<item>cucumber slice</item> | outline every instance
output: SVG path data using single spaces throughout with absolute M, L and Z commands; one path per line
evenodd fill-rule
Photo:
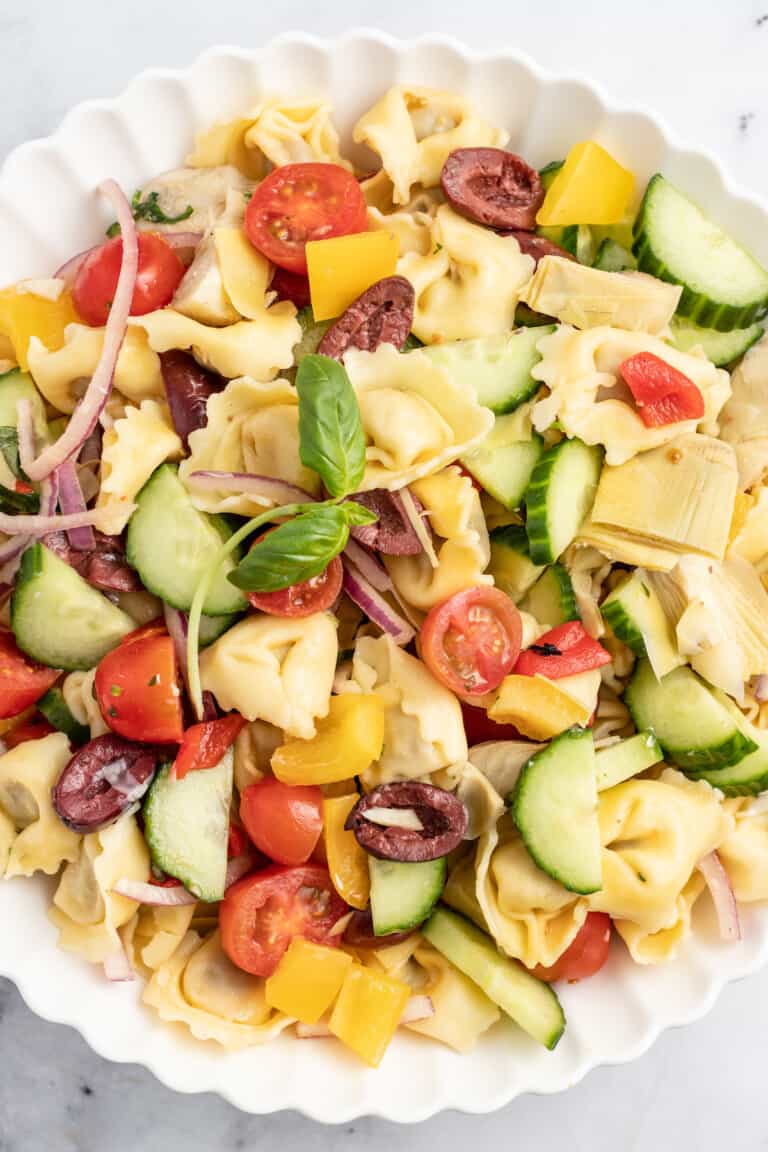
M 507 525 L 493 530 L 490 534 L 491 555 L 488 569 L 498 587 L 517 603 L 534 584 L 544 569 L 533 563 L 530 558 L 527 533 L 523 525 Z
M 196 589 L 210 562 L 212 556 L 232 533 L 223 517 L 209 515 L 196 509 L 185 487 L 179 479 L 176 466 L 164 463 L 154 472 L 137 496 L 137 508 L 130 521 L 126 539 L 127 560 L 137 571 L 145 587 L 177 610 L 189 611 Z M 208 616 L 229 615 L 245 610 L 247 602 L 242 592 L 228 581 L 227 576 L 236 566 L 241 554 L 235 551 L 224 563 L 204 603 L 203 611 Z
M 157 774 L 143 804 L 145 836 L 154 864 L 164 872 L 180 880 L 187 889 L 203 901 L 214 902 L 222 899 L 225 889 L 229 820 L 233 781 L 233 752 L 230 748 L 219 763 L 211 768 L 190 773 L 181 780 L 171 779 L 170 765 L 166 764 Z
M 526 528 L 529 541 L 531 559 L 537 564 L 547 564 L 557 560 L 577 534 L 594 501 L 602 463 L 602 454 L 600 448 L 587 446 L 577 439 L 562 441 L 542 454 L 533 471 L 525 497 L 527 512 Z
M 553 564 L 545 570 L 522 601 L 521 606 L 523 610 L 532 614 L 540 624 L 547 624 L 551 629 L 568 621 L 580 619 L 572 583 L 567 570 L 561 564 Z
M 758 746 L 703 681 L 686 666 L 677 668 L 658 681 L 648 660 L 640 660 L 623 698 L 638 729 L 653 731 L 667 758 L 686 772 L 723 768 L 736 764 L 755 751 Z
M 621 783 L 648 769 L 663 759 L 663 752 L 653 732 L 645 731 L 615 744 L 596 751 L 596 778 L 598 791 L 604 791 Z
M 29 399 L 32 408 L 33 426 L 37 437 L 47 443 L 48 437 L 48 425 L 46 420 L 45 405 L 42 397 L 35 386 L 31 376 L 17 368 L 0 375 L 0 426 L 17 428 L 18 422 L 17 406 L 20 399 Z
M 675 316 L 671 322 L 671 342 L 679 350 L 687 353 L 697 346 L 702 348 L 708 359 L 718 367 L 728 366 L 740 359 L 763 335 L 764 329 L 762 325 L 756 323 L 747 328 L 734 330 L 730 332 L 720 332 L 711 328 L 703 328 L 684 318 Z
M 78 746 L 89 742 L 91 738 L 90 728 L 78 722 L 67 705 L 60 687 L 53 686 L 37 703 L 37 708 L 53 727 L 67 735 L 71 743 Z
M 199 644 L 201 648 L 207 647 L 227 631 L 241 618 L 239 614 L 226 616 L 201 616 L 199 632 Z
M 656 593 L 649 585 L 642 572 L 636 571 L 621 581 L 605 599 L 601 606 L 602 615 L 617 637 L 638 656 L 648 658 L 656 676 L 661 678 L 685 662 L 678 652 L 673 630 Z
M 600 270 L 612 272 L 620 272 L 633 269 L 637 266 L 634 255 L 613 239 L 607 236 L 600 244 L 592 266 Z
M 649 181 L 635 226 L 633 250 L 638 262 L 638 268 L 663 280 L 684 286 L 677 312 L 703 326 L 725 331 L 747 327 L 768 310 L 768 272 L 743 248 L 705 214 L 702 209 L 658 173 Z
M 718 788 L 728 797 L 756 795 L 768 789 L 768 740 L 765 733 L 753 730 L 751 734 L 758 745 L 757 750 L 746 756 L 737 763 L 728 767 L 689 773 L 696 779 L 703 779 L 712 786 Z
M 442 893 L 446 880 L 447 864 L 445 857 L 430 861 L 413 863 L 384 860 L 369 856 L 370 898 L 374 934 L 378 936 L 404 931 L 417 927 L 427 919 Z
M 532 370 L 541 359 L 537 346 L 539 339 L 556 329 L 551 324 L 546 328 L 523 328 L 514 332 L 429 346 L 422 350 L 432 361 L 445 369 L 456 384 L 475 390 L 478 402 L 500 415 L 512 412 L 536 393 L 542 385 L 531 376 Z
M 478 450 L 462 458 L 461 463 L 493 498 L 510 511 L 520 507 L 529 484 L 534 468 L 542 453 L 543 441 L 537 434 L 531 432 L 526 413 L 520 411 L 497 417 L 494 426 Z
M 137 627 L 133 619 L 112 603 L 42 544 L 38 543 L 25 550 L 11 601 L 11 624 L 18 646 L 28 655 L 40 663 L 65 670 L 91 669 L 126 635 Z
M 514 323 L 517 328 L 524 327 L 543 327 L 552 325 L 552 317 L 533 311 L 527 304 L 520 302 L 517 306 L 515 312 Z
M 600 832 L 598 821 L 594 741 L 589 730 L 572 727 L 559 735 L 543 750 L 534 754 L 524 766 L 513 794 L 509 799 L 516 825 L 531 856 L 540 868 L 570 891 L 586 895 L 602 888 Z
M 440 905 L 422 930 L 424 937 L 460 971 L 480 987 L 483 992 L 533 1038 L 550 1050 L 555 1048 L 565 1029 L 565 1016 L 556 994 L 551 986 L 537 979 L 520 963 L 503 955 L 488 936 L 460 915 Z

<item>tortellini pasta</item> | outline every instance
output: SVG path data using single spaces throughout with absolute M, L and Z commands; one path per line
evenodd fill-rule
M 746 354 L 732 376 L 732 396 L 723 410 L 721 424 L 721 437 L 735 447 L 739 474 L 739 485 L 742 490 L 748 490 L 761 481 L 768 469 L 768 334 Z
M 361 490 L 380 488 L 395 490 L 432 473 L 455 460 L 481 441 L 493 425 L 493 415 L 451 380 L 447 372 L 418 350 L 402 355 L 390 344 L 382 344 L 374 353 L 349 350 L 345 356 L 345 365 L 358 399 L 366 441 L 366 467 Z
M 298 401 L 295 389 L 282 378 L 270 383 L 258 383 L 247 376 L 230 382 L 223 392 L 210 396 L 207 405 L 208 425 L 190 434 L 190 456 L 181 463 L 179 475 L 189 488 L 194 504 L 203 511 L 235 513 L 246 516 L 257 515 L 269 506 L 269 500 L 253 494 L 202 491 L 188 478 L 197 470 L 253 473 L 286 481 L 316 495 L 321 491 L 319 477 L 302 464 L 299 455 Z
M 708 434 L 717 434 L 717 417 L 730 395 L 729 374 L 702 357 L 678 351 L 658 338 L 643 332 L 630 332 L 603 326 L 583 331 L 563 324 L 554 334 L 543 337 L 537 347 L 543 358 L 533 369 L 533 377 L 547 385 L 551 394 L 535 403 L 532 422 L 540 433 L 558 421 L 569 437 L 577 437 L 589 445 L 603 444 L 606 450 L 606 462 L 611 465 L 623 464 L 636 454 L 665 444 L 685 433 L 700 430 Z M 618 371 L 623 361 L 640 352 L 652 353 L 688 377 L 700 389 L 705 405 L 705 414 L 701 421 L 681 421 L 657 427 L 646 427 Z
M 62 863 L 75 860 L 78 854 L 80 837 L 61 823 L 52 806 L 51 792 L 59 776 L 71 758 L 70 742 L 63 733 L 54 733 L 42 739 L 24 742 L 0 756 L 0 864 L 5 863 L 4 872 L 6 877 L 29 876 L 38 871 L 51 875 L 57 872 Z
M 139 407 L 128 407 L 123 418 L 116 420 L 113 426 L 105 431 L 103 438 L 100 490 L 96 506 L 103 510 L 101 527 L 111 535 L 117 535 L 124 529 L 134 509 L 136 496 L 157 467 L 166 461 L 178 459 L 182 453 L 182 443 L 173 426 L 167 405 L 154 400 L 144 400 Z
M 30 340 L 28 351 L 29 370 L 39 390 L 48 402 L 61 413 L 72 414 L 98 364 L 104 340 L 104 329 L 71 323 L 65 330 L 65 343 L 60 349 L 50 352 L 36 336 Z M 147 398 L 165 396 L 159 357 L 149 346 L 146 334 L 137 328 L 128 328 L 118 357 L 113 386 L 127 399 L 137 403 Z
M 197 1039 L 215 1041 L 227 1049 L 235 1050 L 263 1043 L 275 1037 L 291 1023 L 291 1019 L 271 1009 L 265 1001 L 264 981 L 248 974 L 233 965 L 222 950 L 218 932 L 203 940 L 195 931 L 189 931 L 168 960 L 155 971 L 144 992 L 144 1003 L 156 1010 L 162 1020 L 184 1024 Z
M 271 773 L 271 758 L 276 749 L 285 743 L 284 733 L 278 728 L 262 720 L 255 720 L 245 726 L 237 736 L 234 746 L 234 782 L 236 789 L 240 792 Z
M 104 719 L 95 696 L 94 683 L 97 668 L 86 671 L 75 671 L 66 676 L 61 685 L 64 701 L 77 722 L 88 727 L 93 739 L 110 731 Z
M 735 820 L 735 827 L 717 849 L 720 859 L 728 874 L 737 901 L 747 903 L 768 899 L 768 812 L 751 812 L 752 802 L 746 798 L 726 802 Z
M 382 166 L 394 186 L 394 203 L 405 204 L 410 198 L 411 188 L 415 184 L 431 187 L 439 184 L 442 168 L 450 152 L 465 146 L 489 146 L 502 147 L 508 138 L 508 133 L 483 120 L 465 99 L 457 93 L 422 87 L 397 86 L 390 89 L 381 100 L 356 123 L 353 134 L 355 142 L 366 144 L 381 157 Z
M 315 735 L 315 720 L 327 716 L 338 650 L 336 628 L 332 617 L 324 612 L 302 618 L 284 618 L 258 614 L 252 615 L 238 623 L 204 651 L 200 659 L 202 689 L 211 691 L 223 711 L 236 710 L 248 720 L 265 720 L 283 730 L 287 735 L 307 739 Z
M 423 505 L 428 515 L 428 522 L 436 537 L 437 567 L 433 567 L 424 551 L 415 556 L 391 556 L 385 561 L 399 595 L 412 606 L 425 612 L 460 591 L 473 587 L 493 584 L 493 577 L 484 574 L 490 560 L 490 544 L 479 495 L 470 478 L 454 466 L 413 483 L 411 490 Z
M 198 906 L 192 903 L 176 907 L 166 907 L 142 905 L 136 915 L 121 931 L 121 938 L 133 966 L 149 972 L 154 972 L 170 959 L 188 932 Z
M 450 340 L 474 338 L 506 332 L 514 327 L 515 310 L 523 288 L 533 272 L 534 264 L 532 257 L 525 255 L 514 237 L 500 235 L 459 215 L 446 203 L 437 209 L 432 226 L 432 247 L 425 256 L 410 250 L 398 260 L 398 271 L 413 283 L 416 297 L 412 331 L 426 344 Z
M 385 705 L 385 733 L 381 758 L 362 776 L 366 789 L 397 779 L 421 777 L 467 760 L 467 746 L 460 706 L 456 697 L 436 680 L 423 663 L 401 649 L 387 635 L 378 638 L 360 637 L 355 648 L 350 679 L 343 690 L 377 694 Z
M 471 981 L 434 948 L 422 941 L 414 953 L 414 959 L 424 977 L 417 987 L 419 993 L 430 997 L 435 1013 L 427 1019 L 407 1025 L 410 1030 L 439 1041 L 459 1052 L 465 1052 L 472 1049 L 481 1035 L 501 1018 L 500 1009 Z
M 174 349 L 191 350 L 200 363 L 230 380 L 251 373 L 257 379 L 272 380 L 280 369 L 290 367 L 293 360 L 293 348 L 302 336 L 294 305 L 288 302 L 280 302 L 265 310 L 258 319 L 241 321 L 224 327 L 212 327 L 191 319 L 170 307 L 131 319 L 130 324 L 143 328 L 147 332 L 151 348 L 158 353 Z
M 78 857 L 64 868 L 49 915 L 59 930 L 59 944 L 63 949 L 82 954 L 89 962 L 100 963 L 123 947 L 118 930 L 130 921 L 136 911 L 135 902 L 118 895 L 112 889 L 122 878 L 146 883 L 150 872 L 150 857 L 143 835 L 134 816 L 123 816 L 117 823 L 82 838 Z

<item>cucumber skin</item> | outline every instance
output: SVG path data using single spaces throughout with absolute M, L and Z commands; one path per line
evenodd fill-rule
M 618 600 L 604 602 L 601 606 L 601 610 L 604 620 L 608 623 L 616 637 L 625 644 L 639 658 L 648 657 L 644 638 L 642 634 L 634 625 L 621 604 Z
M 578 610 L 576 598 L 571 580 L 567 570 L 564 566 L 558 563 L 554 563 L 545 570 L 526 594 L 521 604 L 522 610 L 532 610 L 531 596 L 535 596 L 535 590 L 546 576 L 554 581 L 556 594 L 559 602 L 558 609 L 558 618 L 552 627 L 572 621 L 580 620 L 580 614 Z M 540 623 L 547 621 L 545 616 Z M 533 611 L 532 615 L 536 616 L 537 612 Z
M 755 796 L 768 789 L 768 760 L 763 774 L 744 782 L 723 780 L 722 776 L 733 776 L 737 774 L 740 763 L 725 768 L 692 772 L 686 774 L 695 781 L 702 780 L 723 792 L 726 797 L 733 798 Z
M 633 229 L 634 239 L 632 251 L 637 261 L 638 270 L 652 275 L 661 280 L 681 286 L 683 290 L 676 312 L 703 327 L 725 332 L 747 328 L 768 311 L 768 296 L 761 301 L 739 307 L 708 299 L 691 290 L 685 283 L 671 272 L 667 266 L 654 252 L 646 229 L 646 221 L 650 202 L 657 183 L 666 179 L 658 172 L 649 182 Z
M 558 561 L 559 553 L 555 554 L 552 548 L 548 523 L 547 498 L 552 473 L 565 446 L 576 441 L 565 440 L 546 450 L 540 457 L 533 470 L 530 483 L 525 495 L 526 515 L 526 530 L 529 542 L 529 553 L 533 563 L 546 565 Z M 597 488 L 599 473 L 594 487 Z
M 430 893 L 429 903 L 421 904 L 417 913 L 410 916 L 403 912 L 400 918 L 381 918 L 377 921 L 373 909 L 375 901 L 373 894 L 376 884 L 375 874 L 378 867 L 385 871 L 386 866 L 399 864 L 405 868 L 413 866 L 406 863 L 387 860 L 378 860 L 374 857 L 369 857 L 369 868 L 371 872 L 371 903 L 373 919 L 374 935 L 383 936 L 416 928 L 428 918 L 439 900 L 445 885 L 447 873 L 447 861 L 445 857 L 436 860 L 422 862 L 422 867 L 430 865 L 434 873 L 433 883 Z M 387 887 L 391 884 L 398 882 L 396 876 L 384 877 L 384 883 Z
M 72 714 L 64 699 L 60 688 L 54 686 L 46 692 L 42 698 L 38 701 L 36 707 L 54 728 L 64 733 L 74 745 L 80 746 L 89 742 L 91 738 L 90 728 L 86 725 L 80 724 Z
M 735 349 L 734 353 L 726 358 L 721 355 L 712 354 L 712 347 L 708 347 L 707 334 L 714 330 L 708 329 L 701 329 L 701 339 L 700 343 L 708 357 L 716 367 L 725 367 L 737 363 L 755 343 L 761 339 L 765 331 L 764 327 L 759 324 L 755 324 L 746 329 L 735 329 L 729 334 L 716 333 L 720 336 L 727 335 L 735 337 L 740 333 L 741 339 Z M 687 346 L 676 338 L 678 330 L 674 317 L 671 325 L 672 339 L 672 345 L 682 352 L 689 353 L 692 345 Z

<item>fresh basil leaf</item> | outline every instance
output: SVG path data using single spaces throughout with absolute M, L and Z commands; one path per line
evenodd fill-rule
M 9 426 L 0 426 L 0 452 L 12 474 L 18 479 L 28 480 L 20 466 L 19 458 L 18 435 L 16 428 Z
M 357 399 L 344 367 L 332 358 L 316 354 L 303 356 L 298 367 L 296 381 L 299 403 L 300 458 L 304 465 L 318 473 L 330 495 L 339 498 L 356 491 L 362 481 L 365 468 L 365 438 Z
M 159 193 L 155 191 L 149 193 L 145 201 L 141 200 L 141 190 L 137 190 L 132 197 L 131 207 L 134 220 L 145 220 L 153 223 L 172 224 L 186 220 L 193 214 L 194 208 L 190 203 L 182 212 L 175 216 L 167 215 L 159 203 Z M 106 231 L 107 237 L 112 238 L 120 235 L 120 226 L 118 222 L 113 222 Z
M 39 497 L 37 493 L 19 493 L 0 485 L 0 513 L 12 515 L 18 514 L 35 515 L 39 510 Z
M 375 523 L 378 519 L 375 513 L 366 507 L 351 501 L 345 501 L 341 506 L 344 510 L 349 526 L 360 526 Z
M 322 504 L 280 525 L 258 540 L 228 579 L 236 586 L 244 590 L 264 593 L 281 590 L 321 574 L 333 558 L 343 550 L 349 537 L 349 521 L 343 506 Z

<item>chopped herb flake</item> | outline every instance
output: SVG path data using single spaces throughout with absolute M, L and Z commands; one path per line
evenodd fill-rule
M 147 683 L 149 687 L 157 686 L 160 682 L 160 678 L 158 674 L 154 674 Z
M 110 695 L 114 697 L 119 697 L 122 693 L 122 688 L 118 685 L 113 684 L 110 688 Z
M 562 651 L 555 645 L 548 642 L 542 644 L 533 644 L 530 646 L 530 650 L 542 656 L 547 656 L 558 657 L 562 655 Z

